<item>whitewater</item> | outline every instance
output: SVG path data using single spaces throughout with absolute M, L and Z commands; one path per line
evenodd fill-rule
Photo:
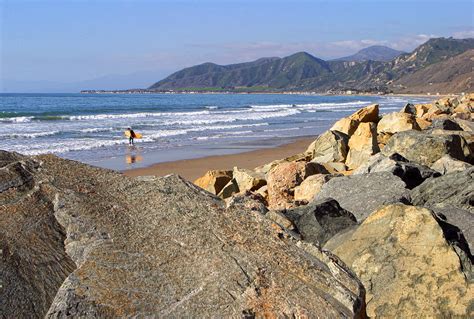
M 383 96 L 337 96 L 266 94 L 134 94 L 127 95 L 83 94 L 0 94 L 0 149 L 31 155 L 52 153 L 62 157 L 72 159 L 99 166 L 120 169 L 128 168 L 132 164 L 136 167 L 149 165 L 155 162 L 181 159 L 209 155 L 216 155 L 256 148 L 276 146 L 301 136 L 314 136 L 326 130 L 337 120 L 368 104 L 378 103 L 382 113 L 397 111 L 408 102 L 421 103 L 431 100 L 426 98 Z M 136 148 L 131 149 L 122 134 L 128 126 L 143 134 L 143 139 L 137 141 Z M 138 163 L 131 163 L 123 158 L 138 153 L 147 160 Z

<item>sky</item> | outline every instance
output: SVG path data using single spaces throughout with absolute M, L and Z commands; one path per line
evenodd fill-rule
M 261 0 L 222 0 L 218 1 L 200 0 L 175 1 L 127 0 L 59 0 L 51 1 L 0 0 L 0 92 L 25 92 L 59 90 L 100 89 L 145 87 L 182 68 L 205 62 L 224 64 L 243 62 L 270 56 L 282 57 L 300 51 L 306 51 L 320 58 L 327 59 L 349 55 L 365 47 L 376 44 L 383 44 L 399 50 L 410 51 L 430 38 L 443 36 L 459 38 L 474 37 L 474 2 L 451 0 L 440 1 L 414 0 L 343 1 Z

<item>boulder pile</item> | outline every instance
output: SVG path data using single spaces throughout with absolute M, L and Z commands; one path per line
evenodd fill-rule
M 249 192 L 261 196 L 258 200 L 269 208 L 263 215 L 279 225 L 295 238 L 324 248 L 338 256 L 356 273 L 366 288 L 367 314 L 371 317 L 412 317 L 421 314 L 428 317 L 474 317 L 474 279 L 472 250 L 474 242 L 474 93 L 446 98 L 428 104 L 408 104 L 398 112 L 379 114 L 379 106 L 375 104 L 362 108 L 350 116 L 340 119 L 327 131 L 318 136 L 304 153 L 270 163 L 255 169 L 266 181 L 261 189 Z M 221 197 L 227 200 L 235 196 L 242 196 L 242 191 L 236 190 Z
M 474 318 L 474 274 L 472 249 L 474 244 L 474 93 L 461 96 L 445 98 L 429 104 L 406 105 L 399 113 L 380 114 L 378 104 L 370 105 L 337 122 L 326 132 L 317 137 L 304 153 L 277 160 L 251 170 L 237 167 L 223 171 L 209 171 L 193 183 L 176 176 L 134 178 L 49 155 L 29 157 L 0 150 L 0 314 L 2 318 L 230 317 L 257 318 L 269 317 L 322 318 L 386 318 L 401 317 Z

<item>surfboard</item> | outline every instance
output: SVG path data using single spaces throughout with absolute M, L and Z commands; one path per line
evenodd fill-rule
M 139 139 L 142 138 L 142 134 L 138 133 L 135 133 L 135 138 Z M 124 133 L 126 137 L 130 137 L 130 131 L 126 130 Z

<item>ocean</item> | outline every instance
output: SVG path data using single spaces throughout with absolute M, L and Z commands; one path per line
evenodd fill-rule
M 284 94 L 0 94 L 0 149 L 31 155 L 52 153 L 64 158 L 76 160 L 97 166 L 119 170 L 148 166 L 153 163 L 206 156 L 227 154 L 280 145 L 304 136 L 315 136 L 327 130 L 337 120 L 371 103 L 379 103 L 382 113 L 397 111 L 408 102 L 421 103 L 433 100 L 428 98 L 391 96 L 335 96 Z M 143 134 L 143 138 L 136 141 L 136 147 L 128 147 L 128 141 L 124 136 L 124 130 L 130 126 L 137 132 Z

